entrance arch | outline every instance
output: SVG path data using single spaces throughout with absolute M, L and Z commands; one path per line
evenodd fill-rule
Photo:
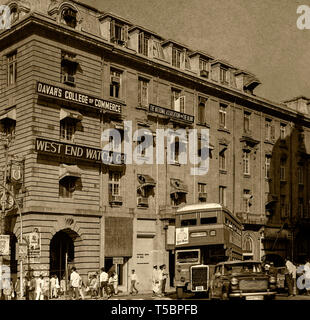
M 66 266 L 74 264 L 75 255 L 75 242 L 79 236 L 78 237 L 77 233 L 70 229 L 64 229 L 59 231 L 55 234 L 51 240 L 50 245 L 50 275 L 56 274 L 59 279 L 62 279 L 65 275 L 66 270 Z

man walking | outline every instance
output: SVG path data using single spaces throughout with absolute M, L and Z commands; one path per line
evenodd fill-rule
M 108 280 L 109 278 L 108 273 L 106 273 L 104 268 L 101 268 L 100 279 L 100 297 L 103 298 L 104 296 L 104 291 L 108 297 L 109 296 L 108 291 Z
M 70 284 L 72 288 L 73 294 L 73 298 L 75 299 L 79 299 L 79 291 L 80 283 L 81 279 L 79 274 L 76 272 L 76 268 L 74 267 L 73 266 L 71 270 L 72 272 L 70 276 Z
M 130 290 L 130 294 L 133 294 L 133 290 L 135 290 L 136 294 L 138 294 L 138 290 L 136 288 L 136 284 L 138 283 L 138 279 L 134 269 L 132 269 L 132 272 L 130 276 L 131 284 Z

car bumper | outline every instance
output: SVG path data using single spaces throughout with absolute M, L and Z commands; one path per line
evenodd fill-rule
M 250 296 L 271 296 L 276 295 L 276 292 L 271 291 L 269 292 L 241 292 L 231 293 L 230 292 L 229 297 L 234 298 L 238 297 L 240 298 Z

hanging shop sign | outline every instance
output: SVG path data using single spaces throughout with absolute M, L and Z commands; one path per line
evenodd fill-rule
M 175 119 L 182 120 L 186 122 L 193 123 L 194 121 L 194 116 L 179 112 L 174 110 L 161 107 L 153 104 L 149 104 L 149 112 L 150 112 L 165 116 Z
M 113 264 L 124 264 L 124 258 L 122 257 L 113 257 Z
M 46 96 L 50 97 L 54 99 L 58 99 L 76 103 L 82 105 L 92 107 L 99 109 L 103 111 L 107 111 L 121 114 L 123 105 L 118 103 L 113 102 L 102 99 L 78 92 L 66 89 L 52 85 L 40 82 L 37 82 L 36 92 L 40 95 Z
M 22 182 L 23 174 L 22 176 L 23 170 L 23 164 L 22 162 L 18 162 L 16 161 L 11 163 L 11 181 L 14 183 L 20 183 Z
M 39 258 L 41 255 L 41 234 L 39 228 L 34 228 L 33 232 L 26 234 L 25 237 L 28 244 L 28 254 L 29 258 Z
M 0 256 L 9 255 L 10 253 L 10 236 L 8 235 L 0 235 Z
M 28 250 L 28 245 L 25 243 L 19 243 L 18 248 L 18 256 L 19 260 L 23 260 L 27 258 Z
M 36 138 L 35 151 L 39 153 L 57 156 L 66 157 L 96 162 L 101 162 L 105 164 L 124 164 L 126 160 L 126 155 L 122 153 L 112 152 L 105 150 L 94 148 L 78 145 L 69 144 L 40 138 Z

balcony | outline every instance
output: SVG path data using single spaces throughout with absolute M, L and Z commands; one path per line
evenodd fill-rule
M 148 198 L 146 197 L 138 197 L 137 199 L 137 203 L 138 207 L 146 207 L 147 209 L 148 205 Z
M 236 215 L 239 220 L 244 224 L 251 225 L 257 225 L 262 226 L 260 225 L 265 225 L 267 221 L 266 217 L 263 217 L 259 215 L 251 213 L 243 212 L 237 212 Z
M 200 192 L 198 195 L 199 200 L 201 200 L 206 201 L 207 199 L 207 193 L 205 192 Z
M 111 195 L 110 193 L 109 198 L 109 203 L 115 205 L 121 205 L 122 203 L 122 196 L 116 195 Z
M 180 207 L 174 206 L 168 206 L 162 205 L 164 206 L 159 206 L 159 211 L 160 219 L 175 219 L 175 217 L 176 213 L 179 208 Z

